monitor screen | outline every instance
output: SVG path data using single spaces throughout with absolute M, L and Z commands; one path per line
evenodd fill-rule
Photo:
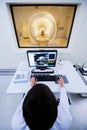
M 57 55 L 57 50 L 28 50 L 27 53 L 28 62 L 30 67 L 39 67 L 37 68 L 41 67 L 39 68 L 44 67 L 55 67 L 56 63 Z

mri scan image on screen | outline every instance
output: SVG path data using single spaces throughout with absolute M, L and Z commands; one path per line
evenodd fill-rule
M 32 51 L 27 51 L 27 55 L 28 61 L 30 67 L 55 67 L 57 55 L 57 51 L 55 50 L 44 50 L 46 51 L 42 50 L 44 51 L 40 50 L 36 51 L 38 50 L 35 51 L 35 50 Z

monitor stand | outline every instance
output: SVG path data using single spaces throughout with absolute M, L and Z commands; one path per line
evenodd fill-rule
M 54 70 L 50 68 L 46 67 L 38 67 L 34 69 L 33 68 L 31 72 L 34 73 L 54 73 Z
M 51 68 L 45 67 L 36 67 L 36 69 L 45 70 L 49 69 Z

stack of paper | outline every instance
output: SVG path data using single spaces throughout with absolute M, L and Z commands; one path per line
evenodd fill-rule
M 14 79 L 14 83 L 17 83 L 28 82 L 28 71 L 17 71 L 17 73 L 15 75 Z

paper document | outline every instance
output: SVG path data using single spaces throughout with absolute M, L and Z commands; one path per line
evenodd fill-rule
M 17 71 L 17 73 L 15 75 L 14 79 L 14 83 L 15 83 L 28 82 L 28 71 Z

